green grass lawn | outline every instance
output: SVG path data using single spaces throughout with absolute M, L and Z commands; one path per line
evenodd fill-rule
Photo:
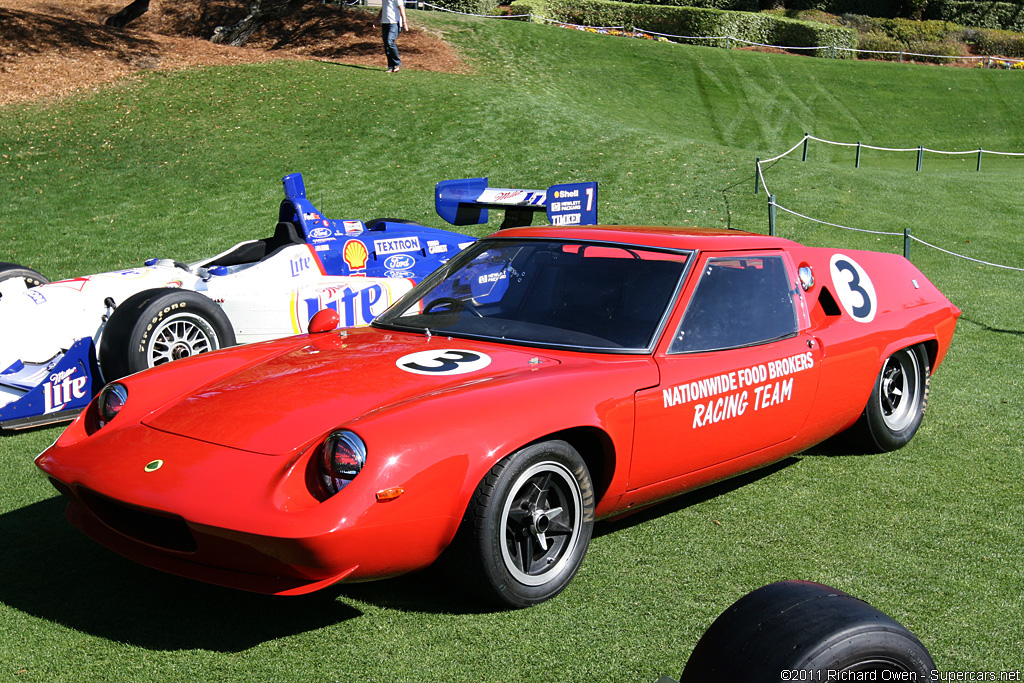
M 328 590 L 298 599 L 275 599 L 214 588 L 153 572 L 114 555 L 69 527 L 55 492 L 36 472 L 31 458 L 56 438 L 59 428 L 0 437 L 0 676 L 19 681 L 654 681 L 660 674 L 678 675 L 693 645 L 714 618 L 742 594 L 770 581 L 795 578 L 825 582 L 865 599 L 908 625 L 926 643 L 943 671 L 1024 669 L 1023 483 L 1024 273 L 965 262 L 916 244 L 911 259 L 964 311 L 950 355 L 935 377 L 925 424 L 908 448 L 886 455 L 803 454 L 765 471 L 680 498 L 617 523 L 601 523 L 578 578 L 556 600 L 524 611 L 482 611 L 428 574 Z M 437 180 L 484 175 L 498 186 L 543 188 L 560 181 L 597 180 L 602 222 L 697 225 L 767 231 L 767 197 L 754 192 L 754 159 L 775 156 L 804 135 L 883 146 L 1020 151 L 1024 137 L 1024 74 L 772 55 L 596 36 L 552 27 L 416 13 L 416 24 L 444 33 L 473 67 L 464 75 L 404 71 L 396 78 L 374 69 L 321 62 L 289 62 L 155 74 L 61 103 L 0 108 L 0 260 L 24 263 L 55 279 L 134 265 L 153 255 L 185 260 L 214 253 L 239 240 L 266 236 L 275 224 L 283 174 L 302 171 L 313 202 L 332 218 L 401 217 L 444 228 L 432 207 Z M 780 204 L 831 223 L 900 234 L 906 225 L 922 240 L 985 260 L 1024 268 L 1018 188 L 1024 161 L 986 158 L 979 174 L 973 160 L 928 158 L 918 174 L 913 154 L 866 153 L 855 170 L 852 150 L 814 145 L 805 164 L 796 154 L 766 167 L 765 178 Z M 780 213 L 777 234 L 813 245 L 902 252 L 902 238 L 844 231 Z

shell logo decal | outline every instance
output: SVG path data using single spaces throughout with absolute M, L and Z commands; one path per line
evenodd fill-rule
M 346 244 L 343 251 L 344 260 L 351 269 L 365 269 L 368 258 L 368 252 L 366 246 L 358 240 L 349 240 Z

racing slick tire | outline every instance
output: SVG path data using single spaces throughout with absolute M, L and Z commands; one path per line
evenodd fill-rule
M 920 426 L 927 404 L 930 385 L 930 367 L 928 353 L 922 343 L 898 351 L 886 359 L 875 382 L 869 399 L 862 415 L 854 429 L 865 447 L 874 452 L 888 452 L 903 447 L 910 441 Z
M 579 453 L 565 441 L 552 440 L 529 445 L 497 463 L 478 486 L 467 509 L 457 541 L 457 557 L 460 578 L 465 577 L 477 595 L 497 604 L 519 608 L 549 600 L 563 590 L 577 573 L 588 547 L 593 530 L 595 497 L 589 472 Z
M 98 357 L 104 380 L 109 382 L 139 371 L 174 360 L 235 345 L 236 341 L 233 328 L 227 316 L 218 305 L 202 294 L 186 290 L 162 288 L 146 290 L 135 294 L 115 308 L 104 328 L 99 343 Z
M 50 280 L 35 270 L 14 263 L 0 262 L 0 282 L 12 279 L 19 278 L 23 279 L 27 288 L 32 288 L 44 284 L 48 284 Z
M 783 581 L 764 586 L 742 597 L 717 618 L 697 643 L 680 679 L 680 683 L 777 683 L 781 681 L 868 680 L 928 680 L 935 667 L 932 657 L 920 640 L 901 624 L 867 603 L 834 588 L 806 581 Z

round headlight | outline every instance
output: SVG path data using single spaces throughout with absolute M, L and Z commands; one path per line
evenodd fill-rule
M 117 383 L 111 383 L 104 387 L 101 391 L 97 401 L 97 407 L 98 427 L 102 428 L 119 414 L 127 399 L 127 389 L 123 384 Z
M 320 470 L 321 482 L 328 494 L 333 494 L 338 492 L 350 483 L 361 470 L 366 463 L 366 448 L 364 442 L 353 432 L 345 430 L 333 432 L 326 440 L 321 448 L 320 457 Z

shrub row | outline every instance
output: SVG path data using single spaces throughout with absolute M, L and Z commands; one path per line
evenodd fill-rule
M 906 19 L 887 19 L 845 14 L 840 20 L 842 25 L 856 30 L 860 33 L 859 50 L 898 51 L 937 55 L 967 55 L 966 45 L 972 46 L 976 54 L 1015 57 L 1024 57 L 1024 35 L 1010 31 L 982 28 L 968 28 L 952 22 L 935 20 L 917 21 Z M 806 18 L 807 13 L 800 13 L 801 17 Z
M 903 59 L 921 62 L 944 63 L 955 61 L 956 57 L 967 56 L 967 51 L 963 43 L 953 40 L 937 41 L 913 41 L 905 43 L 882 33 L 868 33 L 860 36 L 858 49 L 864 52 L 875 52 L 875 54 L 860 54 L 860 58 L 877 59 L 895 61 Z M 912 53 L 914 56 L 907 56 L 906 53 Z
M 752 13 L 689 7 L 638 4 L 611 0 L 545 0 L 548 18 L 569 23 L 597 26 L 623 26 L 658 33 L 682 36 L 730 37 L 749 42 L 796 47 L 821 47 L 810 53 L 819 56 L 828 56 L 828 46 L 856 48 L 856 32 L 842 27 L 795 20 L 764 13 Z M 852 53 L 839 51 L 836 56 L 848 57 Z
M 433 4 L 448 10 L 470 14 L 489 15 L 495 14 L 495 10 L 498 6 L 498 0 L 428 0 Z
M 987 55 L 1000 55 L 1010 57 L 1024 57 L 1024 35 L 1010 31 L 990 29 L 969 29 L 963 29 L 963 41 L 974 47 L 977 53 Z
M 1007 30 L 1020 32 L 1024 31 L 1024 7 L 1021 3 L 999 2 L 980 2 L 976 0 L 931 0 L 924 12 L 924 18 L 956 22 L 961 25 L 975 27 Z
M 886 18 L 900 17 L 951 22 L 966 26 L 1024 32 L 1024 5 L 1020 2 L 1010 2 L 994 0 L 777 0 L 777 4 L 788 10 L 797 11 L 815 10 L 836 15 L 852 14 Z M 738 9 L 738 7 L 722 7 L 725 9 Z

